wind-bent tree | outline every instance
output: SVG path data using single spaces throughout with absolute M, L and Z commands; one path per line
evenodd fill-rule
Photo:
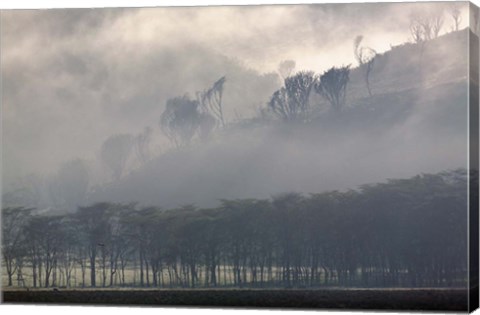
M 349 79 L 350 69 L 350 65 L 339 68 L 333 67 L 322 74 L 317 80 L 315 87 L 316 92 L 326 98 L 332 107 L 335 112 L 340 112 L 345 104 L 346 90 Z
M 176 97 L 167 101 L 165 109 L 161 116 L 160 122 L 160 126 L 165 135 L 178 147 L 189 144 L 199 128 L 200 122 L 199 102 L 196 100 L 191 100 L 187 95 L 180 97 Z
M 295 69 L 296 65 L 295 61 L 293 60 L 285 60 L 281 62 L 280 62 L 278 67 L 278 71 L 282 79 L 284 80 L 290 76 Z
M 366 86 L 370 97 L 372 96 L 370 85 L 370 80 L 369 80 L 371 72 L 372 71 L 376 55 L 377 54 L 375 50 L 369 47 L 361 47 L 360 45 L 363 39 L 363 35 L 360 35 L 355 38 L 354 43 L 354 54 L 357 61 L 360 67 L 365 69 L 365 74 L 364 74 Z
M 310 94 L 315 82 L 314 73 L 312 72 L 302 71 L 285 79 L 284 86 L 273 94 L 268 104 L 269 107 L 272 112 L 285 121 L 299 121 L 303 122 L 308 120 Z
M 227 77 L 223 76 L 213 84 L 211 88 L 202 92 L 198 92 L 197 95 L 198 100 L 204 113 L 207 113 L 211 115 L 220 122 L 221 126 L 225 128 L 225 122 L 222 102 L 223 96 L 224 85 Z
M 127 134 L 118 134 L 109 137 L 102 145 L 101 150 L 101 158 L 103 163 L 109 168 L 112 173 L 113 179 L 116 180 L 120 179 L 125 169 L 127 160 L 130 156 L 132 150 L 134 146 L 134 136 Z

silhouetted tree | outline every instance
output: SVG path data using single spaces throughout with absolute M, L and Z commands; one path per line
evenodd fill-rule
M 369 78 L 373 67 L 376 55 L 376 51 L 374 49 L 367 47 L 361 47 L 360 45 L 364 37 L 360 35 L 355 38 L 354 45 L 354 54 L 356 59 L 359 64 L 360 68 L 364 67 L 365 71 L 365 81 L 369 96 L 373 96 L 371 91 Z
M 108 218 L 108 214 L 113 205 L 106 203 L 98 203 L 88 207 L 80 207 L 75 215 L 75 221 L 80 228 L 82 244 L 87 250 L 90 268 L 90 283 L 92 287 L 96 287 L 96 264 L 99 251 L 103 251 L 102 247 L 104 247 L 110 233 L 110 226 Z
M 13 208 L 3 208 L 1 220 L 2 226 L 2 255 L 4 262 L 4 264 L 8 279 L 8 286 L 13 286 L 12 278 L 19 266 L 19 262 L 25 253 L 24 241 L 26 236 L 25 227 L 28 222 L 32 209 L 20 207 Z
M 458 31 L 461 23 L 462 22 L 462 18 L 461 13 L 457 5 L 455 4 L 453 4 L 450 8 L 449 12 L 451 17 L 453 20 L 453 25 L 452 30 L 454 31 Z
M 306 121 L 308 118 L 310 94 L 315 82 L 314 76 L 313 72 L 309 72 L 303 71 L 304 72 L 299 72 L 293 76 L 287 77 L 284 82 L 284 86 L 273 94 L 268 104 L 269 108 L 279 117 L 285 121 Z
M 57 270 L 60 258 L 68 253 L 68 248 L 64 246 L 67 235 L 64 231 L 68 226 L 63 222 L 64 216 L 37 216 L 32 217 L 32 218 L 28 226 L 28 233 L 29 241 L 33 241 L 40 253 L 40 259 L 36 262 L 40 269 L 43 265 L 44 277 L 43 287 L 57 286 Z
M 441 30 L 444 22 L 443 11 L 436 11 L 429 14 L 430 15 L 412 14 L 410 17 L 410 31 L 413 39 L 415 43 L 421 43 L 438 37 Z
M 439 35 L 444 23 L 443 12 L 442 13 L 435 15 L 431 18 L 432 20 L 432 34 L 433 38 L 437 38 Z
M 460 23 L 462 23 L 462 14 L 459 9 L 457 3 L 456 5 L 455 3 L 451 5 L 448 11 L 453 21 L 452 31 L 457 32 L 459 29 L 460 31 Z
M 410 23 L 410 31 L 413 41 L 418 44 L 423 42 L 425 39 L 424 40 L 425 35 L 424 34 L 424 30 L 422 26 L 418 21 L 414 20 L 413 19 Z
M 227 77 L 223 76 L 213 84 L 213 86 L 207 90 L 197 93 L 198 100 L 204 113 L 209 114 L 219 121 L 222 127 L 225 127 L 225 120 L 224 116 L 222 100 L 223 96 L 224 85 Z M 205 117 L 209 117 L 206 114 Z
M 315 86 L 316 92 L 326 98 L 330 103 L 335 112 L 340 112 L 345 104 L 346 90 L 349 80 L 350 66 L 345 66 L 340 68 L 333 67 L 325 72 L 319 77 L 317 79 Z
M 200 120 L 201 115 L 199 111 L 199 102 L 196 100 L 191 100 L 186 94 L 182 97 L 176 97 L 167 101 L 166 107 L 161 116 L 160 125 L 165 135 L 178 147 L 184 145 L 188 145 L 198 130 L 201 119 Z

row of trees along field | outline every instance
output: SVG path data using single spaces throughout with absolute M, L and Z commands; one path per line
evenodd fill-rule
M 365 185 L 356 190 L 324 192 L 305 196 L 295 193 L 280 194 L 269 199 L 222 200 L 217 208 L 200 209 L 190 206 L 167 210 L 154 207 L 101 203 L 79 208 L 75 213 L 55 216 L 36 214 L 36 209 L 8 208 L 2 210 L 2 252 L 4 264 L 5 285 L 40 287 L 63 286 L 72 287 L 101 287 L 126 286 L 176 288 L 223 287 L 314 287 L 323 286 L 408 287 L 465 286 L 467 282 L 467 172 L 463 169 L 431 175 L 419 175 L 409 179 L 390 180 L 384 183 Z

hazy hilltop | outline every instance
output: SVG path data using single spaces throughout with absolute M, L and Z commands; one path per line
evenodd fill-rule
M 460 31 L 448 33 L 442 36 L 430 40 L 422 44 L 408 43 L 392 47 L 392 49 L 382 54 L 377 55 L 371 77 L 372 91 L 376 94 L 383 94 L 411 89 L 428 88 L 444 84 L 463 82 L 467 79 L 468 53 L 468 29 Z M 350 78 L 349 95 L 355 98 L 359 98 L 363 96 L 368 96 L 362 76 L 365 67 L 352 70 Z
M 340 113 L 331 111 L 327 102 L 321 97 L 312 92 L 309 99 L 311 108 L 307 122 L 283 122 L 269 115 L 232 119 L 224 129 L 216 130 L 207 141 L 197 140 L 179 149 L 172 149 L 110 184 L 97 188 L 90 195 L 87 201 L 138 202 L 145 205 L 157 205 L 171 207 L 192 203 L 202 207 L 216 205 L 219 199 L 250 198 L 263 198 L 286 191 L 305 193 L 354 188 L 358 185 L 396 177 L 407 177 L 421 173 L 435 172 L 467 166 L 467 91 L 468 30 L 446 34 L 423 44 L 406 44 L 397 46 L 375 58 L 370 78 L 372 97 L 366 89 L 363 66 L 351 70 L 345 105 Z M 229 81 L 228 73 L 225 95 L 235 89 L 235 80 Z M 243 106 L 258 106 L 248 99 L 249 92 L 245 89 Z M 235 110 L 229 103 L 225 101 L 225 110 Z

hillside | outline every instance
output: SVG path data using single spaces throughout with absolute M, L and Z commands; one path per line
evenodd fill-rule
M 382 181 L 387 178 L 412 176 L 417 174 L 466 167 L 467 145 L 467 30 L 445 35 L 428 42 L 424 46 L 409 44 L 395 47 L 377 57 L 371 76 L 372 97 L 368 97 L 363 76 L 363 68 L 352 69 L 347 94 L 346 108 L 339 116 L 325 110 L 326 102 L 315 96 L 311 122 L 304 124 L 287 124 L 276 121 L 251 120 L 238 122 L 219 132 L 207 142 L 198 142 L 180 150 L 172 150 L 118 181 L 100 189 L 90 196 L 90 201 L 139 202 L 145 205 L 156 205 L 171 207 L 187 204 L 202 206 L 216 206 L 218 199 L 251 198 L 264 198 L 287 191 L 305 193 L 354 188 L 362 183 Z

